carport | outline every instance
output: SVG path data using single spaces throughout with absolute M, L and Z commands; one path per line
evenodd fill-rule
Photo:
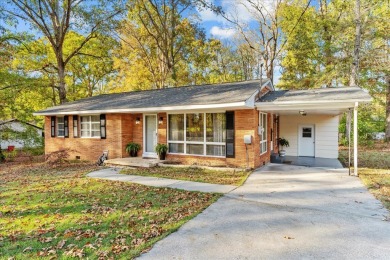
M 351 121 L 353 121 L 353 142 L 350 139 L 350 144 L 353 144 L 354 162 L 354 174 L 357 175 L 358 155 L 357 157 L 358 146 L 357 117 L 359 104 L 362 104 L 371 102 L 371 96 L 359 87 L 344 87 L 340 88 L 328 88 L 305 90 L 284 90 L 269 92 L 260 98 L 255 105 L 259 111 L 272 113 L 276 115 L 273 120 L 279 123 L 279 129 L 275 129 L 278 137 L 282 137 L 289 140 L 290 146 L 285 149 L 287 156 L 298 157 L 317 158 L 338 159 L 338 129 L 340 116 L 347 111 L 348 121 L 348 136 L 351 137 Z M 351 119 L 353 112 L 353 120 Z

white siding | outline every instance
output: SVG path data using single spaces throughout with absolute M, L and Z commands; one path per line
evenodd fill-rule
M 314 115 L 310 116 L 290 115 L 280 115 L 280 136 L 288 140 L 290 144 L 290 146 L 286 148 L 286 155 L 294 156 L 298 156 L 298 137 L 299 125 L 306 124 L 310 124 L 314 125 L 315 129 L 315 157 L 330 158 L 338 158 L 338 131 L 339 117 L 331 115 Z

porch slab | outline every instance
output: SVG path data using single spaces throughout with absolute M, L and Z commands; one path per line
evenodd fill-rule
M 125 158 L 120 158 L 110 159 L 105 161 L 105 165 L 110 166 L 118 166 L 137 167 L 141 167 L 148 168 L 157 166 L 160 161 L 161 163 L 161 160 L 157 159 L 153 159 L 137 157 L 127 157 Z
M 298 166 L 315 167 L 326 168 L 339 169 L 344 168 L 338 159 L 323 158 L 317 157 L 312 157 L 292 156 L 285 156 L 283 160 L 284 165 L 285 164 L 289 164 Z

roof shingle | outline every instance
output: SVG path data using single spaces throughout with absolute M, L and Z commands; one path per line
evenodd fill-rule
M 245 101 L 258 90 L 260 89 L 260 80 L 254 80 L 252 81 L 194 86 L 177 87 L 154 90 L 128 92 L 109 94 L 105 94 L 84 99 L 49 108 L 36 112 L 36 114 L 50 114 L 58 112 L 91 111 L 133 109 L 155 107 L 172 107 L 177 106 L 200 105 L 219 104 L 241 102 Z
M 367 93 L 358 87 L 340 87 L 338 88 L 326 88 L 320 89 L 298 90 L 285 90 L 275 91 L 269 92 L 258 100 L 258 102 L 271 102 L 275 103 L 282 102 L 297 102 L 314 101 L 318 102 L 325 101 L 341 101 L 354 99 L 356 100 L 360 100 L 371 101 L 371 96 Z

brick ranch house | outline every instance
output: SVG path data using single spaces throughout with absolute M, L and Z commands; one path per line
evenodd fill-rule
M 353 87 L 287 91 L 276 91 L 268 79 L 259 80 L 231 83 L 183 87 L 100 95 L 52 107 L 33 114 L 45 116 L 45 154 L 62 149 L 71 149 L 71 158 L 95 161 L 105 149 L 109 151 L 109 159 L 128 157 L 125 148 L 127 143 L 132 142 L 139 143 L 142 147 L 137 156 L 148 158 L 157 158 L 154 148 L 157 143 L 167 144 L 169 148 L 167 159 L 185 164 L 243 167 L 256 168 L 270 161 L 271 152 L 278 152 L 277 137 L 283 137 L 290 141 L 290 146 L 286 150 L 286 155 L 331 158 L 338 158 L 338 131 L 339 115 L 350 108 L 356 111 L 359 102 L 370 102 L 371 97 L 359 88 Z M 245 135 L 249 140 L 249 145 L 244 142 Z

